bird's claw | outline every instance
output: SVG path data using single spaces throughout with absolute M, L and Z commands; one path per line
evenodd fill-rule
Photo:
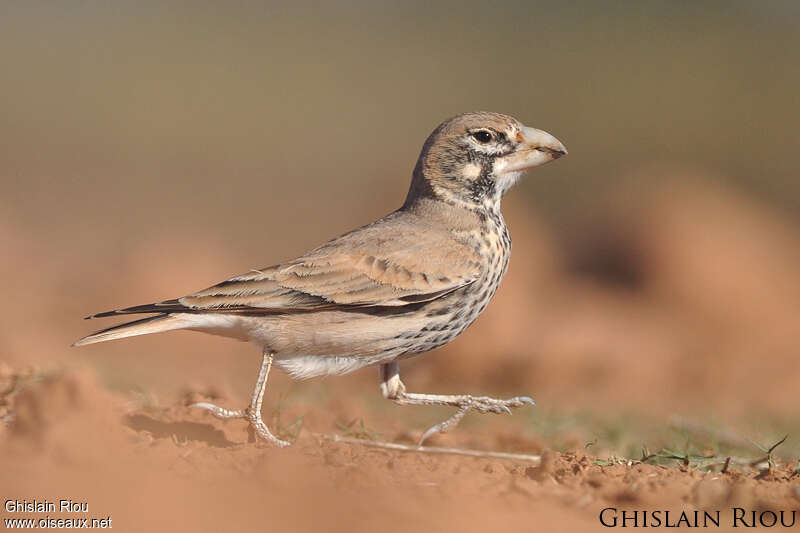
M 484 413 L 507 414 L 511 414 L 511 408 L 515 408 L 520 407 L 526 404 L 535 405 L 535 403 L 530 397 L 517 397 L 506 400 L 497 399 L 488 397 L 472 397 L 460 407 L 474 410 Z
M 251 426 L 257 435 L 277 447 L 288 447 L 293 443 L 278 438 L 272 434 L 260 418 L 257 420 L 251 417 Z
M 227 409 L 208 402 L 198 402 L 189 405 L 190 408 L 200 408 L 208 411 L 217 418 L 225 419 L 248 418 L 247 411 L 246 409 L 236 409 L 238 410 Z

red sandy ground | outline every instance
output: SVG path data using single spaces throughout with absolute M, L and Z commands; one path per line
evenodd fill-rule
M 581 531 L 601 528 L 597 517 L 602 508 L 671 510 L 677 517 L 682 509 L 797 509 L 800 505 L 800 483 L 789 466 L 780 466 L 769 473 L 705 473 L 692 469 L 643 464 L 599 466 L 583 452 L 561 453 L 543 450 L 542 464 L 534 466 L 521 462 L 397 452 L 323 441 L 307 434 L 292 448 L 280 450 L 248 443 L 243 423 L 226 423 L 180 406 L 158 411 L 125 408 L 125 399 L 99 387 L 89 372 L 47 378 L 26 388 L 14 397 L 15 422 L 2 438 L 0 494 L 22 500 L 69 498 L 89 504 L 89 513 L 48 513 L 53 517 L 112 517 L 113 529 L 124 531 L 410 531 L 531 531 Z M 478 444 L 487 449 L 509 446 L 488 437 Z M 3 513 L 3 518 L 42 517 L 44 513 Z M 470 437 L 451 437 L 449 445 L 460 445 Z M 730 511 L 722 513 L 722 525 L 731 525 Z

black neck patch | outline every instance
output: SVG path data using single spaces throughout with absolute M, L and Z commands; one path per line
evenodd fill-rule
M 480 175 L 469 185 L 470 197 L 477 202 L 481 202 L 484 198 L 495 195 L 496 189 L 496 184 L 492 176 L 494 164 L 494 157 L 489 156 L 478 152 L 470 152 L 472 161 L 480 166 Z

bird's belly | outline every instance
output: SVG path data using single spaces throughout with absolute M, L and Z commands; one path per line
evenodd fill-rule
M 368 312 L 323 311 L 312 313 L 300 313 L 292 315 L 245 317 L 243 325 L 250 340 L 274 353 L 276 365 L 297 378 L 301 379 L 325 375 L 349 373 L 362 367 L 392 360 L 405 350 L 405 344 L 397 335 L 402 332 L 419 330 L 424 324 L 425 316 L 414 313 L 394 313 L 385 315 Z

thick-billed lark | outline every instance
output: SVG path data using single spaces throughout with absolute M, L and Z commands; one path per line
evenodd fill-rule
M 257 435 L 281 447 L 290 444 L 273 436 L 261 418 L 262 400 L 272 362 L 297 379 L 348 373 L 369 365 L 380 365 L 382 396 L 402 405 L 446 405 L 458 408 L 454 415 L 424 432 L 420 444 L 432 434 L 453 428 L 470 409 L 485 413 L 511 413 L 511 409 L 535 402 L 524 396 L 506 400 L 466 395 L 438 395 L 407 392 L 399 374 L 399 360 L 446 345 L 470 325 L 487 306 L 507 269 L 512 242 L 500 210 L 501 198 L 525 171 L 568 153 L 562 143 L 546 132 L 525 126 L 510 116 L 484 111 L 458 115 L 437 127 L 424 144 L 413 173 L 410 189 L 402 207 L 377 221 L 343 235 L 293 260 L 236 276 L 204 290 L 180 298 L 97 314 L 87 318 L 142 313 L 157 314 L 99 331 L 76 342 L 75 346 L 184 328 L 251 341 L 261 348 L 264 356 L 249 407 L 235 411 L 204 402 L 193 404 L 221 418 L 246 418 Z

